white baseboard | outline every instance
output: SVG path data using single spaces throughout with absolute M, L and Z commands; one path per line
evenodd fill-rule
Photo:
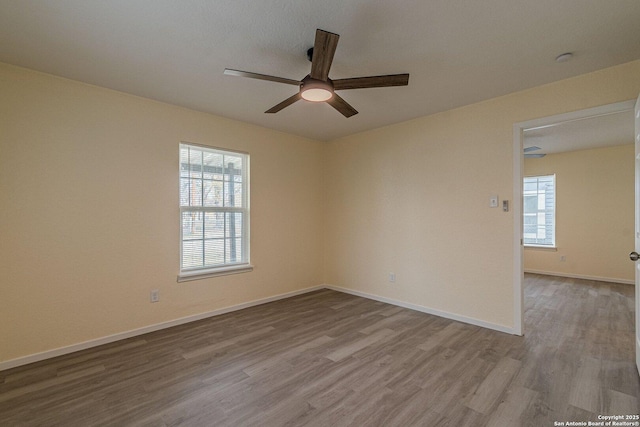
M 325 288 L 366 298 L 390 304 L 409 309 L 461 322 L 514 335 L 517 335 L 513 328 L 508 327 L 492 323 L 469 317 L 451 313 L 423 306 L 376 295 L 341 287 L 330 285 L 324 285 Z
M 376 295 L 331 285 L 320 285 L 269 297 L 215 310 L 143 327 L 71 345 L 5 361 L 0 362 L 0 371 L 36 362 L 129 338 L 192 322 L 267 303 L 323 289 L 328 289 L 382 302 L 409 309 L 429 314 L 510 334 L 515 334 L 514 329 L 501 325 L 495 324 L 472 318 L 401 301 Z
M 168 328 L 239 310 L 307 293 L 326 288 L 320 285 L 273 296 L 211 311 L 185 317 L 107 336 L 75 344 L 38 353 L 5 361 L 0 362 L 0 371 L 1 371 L 51 358 L 98 346 Z
M 554 276 L 571 278 L 589 280 L 607 282 L 612 283 L 629 284 L 634 285 L 636 281 L 627 279 L 613 278 L 594 276 L 573 274 L 569 273 L 557 272 L 546 271 L 529 269 L 524 269 L 524 273 L 529 273 Z

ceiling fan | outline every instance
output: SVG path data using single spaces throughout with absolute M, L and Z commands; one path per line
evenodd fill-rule
M 326 102 L 346 117 L 351 117 L 359 112 L 334 92 L 338 90 L 398 86 L 404 86 L 408 85 L 409 74 L 401 74 L 361 77 L 332 80 L 328 76 L 340 35 L 317 29 L 314 46 L 308 50 L 307 54 L 311 62 L 311 73 L 305 77 L 301 81 L 239 70 L 225 69 L 223 74 L 270 81 L 299 86 L 299 92 L 288 98 L 266 111 L 264 113 L 275 113 L 279 111 L 301 99 L 313 102 Z
M 536 151 L 542 149 L 539 147 L 535 146 L 531 146 L 523 149 L 525 158 L 541 158 L 546 156 L 546 154 L 540 153 L 531 153 L 532 151 Z

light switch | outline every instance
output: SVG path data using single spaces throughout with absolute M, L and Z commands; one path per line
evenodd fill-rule
M 497 208 L 498 206 L 499 200 L 498 195 L 491 195 L 490 198 L 490 203 L 489 207 L 493 208 Z

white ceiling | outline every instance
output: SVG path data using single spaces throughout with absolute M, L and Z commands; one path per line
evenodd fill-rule
M 640 0 L 397 0 L 179 0 L 0 0 L 0 61 L 320 140 L 327 140 L 457 107 L 640 58 Z M 295 86 L 222 75 L 225 67 L 300 80 L 311 70 L 305 51 L 313 45 L 316 27 L 341 35 L 330 74 L 333 79 L 382 74 L 411 73 L 409 86 L 344 91 L 339 94 L 360 112 L 348 120 L 328 105 L 300 101 L 276 114 L 262 113 L 296 92 Z M 553 58 L 566 51 L 575 52 L 573 60 L 557 64 Z
M 548 154 L 629 144 L 634 144 L 634 113 L 632 109 L 627 111 L 614 113 L 565 122 L 530 130 L 524 130 L 524 147 L 538 146 L 540 150 L 531 151 L 532 154 Z

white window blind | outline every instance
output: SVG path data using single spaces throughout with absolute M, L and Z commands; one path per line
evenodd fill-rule
M 181 273 L 205 273 L 236 266 L 249 265 L 249 233 L 248 154 L 227 151 L 182 143 L 180 147 L 180 216 L 181 220 L 180 235 L 181 244 L 180 257 L 180 265 Z
M 555 175 L 548 175 L 546 176 L 534 176 L 524 178 L 523 195 L 523 222 L 524 226 L 523 233 L 523 243 L 527 245 L 555 247 Z

